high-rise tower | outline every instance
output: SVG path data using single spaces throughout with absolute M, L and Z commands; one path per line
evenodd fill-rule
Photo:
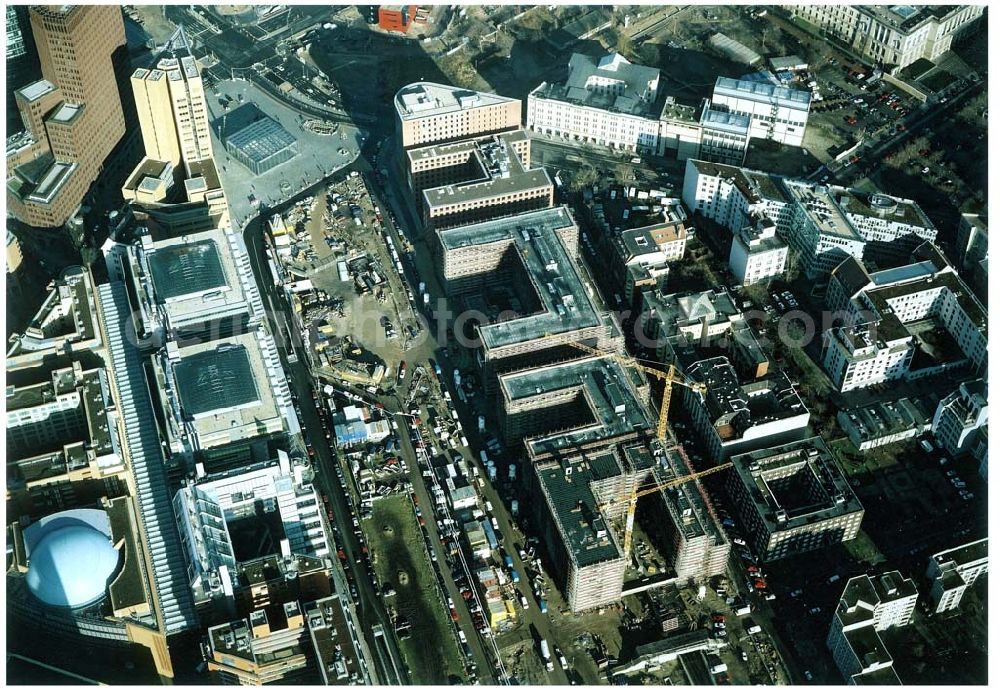
M 31 6 L 30 23 L 37 50 L 43 78 L 16 91 L 14 96 L 27 130 L 16 141 L 8 142 L 7 159 L 9 175 L 7 182 L 8 209 L 21 222 L 36 227 L 60 227 L 73 215 L 100 172 L 104 161 L 125 133 L 125 122 L 111 55 L 126 42 L 121 7 L 108 5 Z

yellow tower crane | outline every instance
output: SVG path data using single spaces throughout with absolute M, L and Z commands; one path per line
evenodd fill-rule
M 727 469 L 733 466 L 732 462 L 727 462 L 711 468 L 661 482 L 638 487 L 629 498 L 626 514 L 625 532 L 623 546 L 624 553 L 627 558 L 631 548 L 635 514 L 639 498 L 667 489 L 678 486 Z
M 624 365 L 633 367 L 650 375 L 664 380 L 664 390 L 660 408 L 657 426 L 657 438 L 665 441 L 667 428 L 667 421 L 671 400 L 673 385 L 680 385 L 702 394 L 708 390 L 704 383 L 694 381 L 685 376 L 675 365 L 670 364 L 666 371 L 641 364 L 636 359 L 626 355 L 602 350 L 574 341 L 567 341 L 566 344 L 592 355 L 614 358 Z
M 657 429 L 657 438 L 665 443 L 668 423 L 668 418 L 673 386 L 679 385 L 704 395 L 707 390 L 706 384 L 692 380 L 681 372 L 675 365 L 670 364 L 666 371 L 641 364 L 633 357 L 619 353 L 602 350 L 576 341 L 565 341 L 565 344 L 591 355 L 616 359 L 622 365 L 635 368 L 652 376 L 662 379 L 664 383 L 664 391 L 660 407 Z M 640 497 L 683 484 L 727 469 L 733 465 L 731 461 L 699 472 L 696 472 L 660 483 L 639 487 L 629 496 L 626 514 L 626 525 L 623 547 L 626 557 L 630 552 L 633 532 L 635 511 Z M 602 513 L 607 505 L 601 505 Z

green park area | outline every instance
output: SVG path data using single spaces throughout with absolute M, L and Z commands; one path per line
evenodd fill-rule
M 436 577 L 424 548 L 424 540 L 409 500 L 406 496 L 396 495 L 374 502 L 372 517 L 364 522 L 374 565 L 381 586 L 390 585 L 396 594 L 385 598 L 387 610 L 395 611 L 398 623 L 409 624 L 409 628 L 398 633 L 400 649 L 411 673 L 414 684 L 447 684 L 451 676 L 461 677 L 464 673 L 461 656 L 450 626 L 450 618 L 440 596 Z

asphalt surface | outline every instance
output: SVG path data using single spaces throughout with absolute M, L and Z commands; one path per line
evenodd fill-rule
M 246 227 L 244 235 L 253 272 L 265 304 L 265 308 L 292 392 L 296 395 L 301 411 L 301 429 L 309 433 L 314 447 L 317 478 L 321 490 L 333 504 L 331 505 L 359 598 L 356 605 L 359 622 L 368 643 L 377 647 L 372 631 L 373 625 L 381 625 L 385 634 L 391 658 L 401 664 L 403 660 L 393 637 L 393 628 L 360 563 L 361 555 L 359 540 L 350 531 L 353 527 L 348 491 L 344 490 L 335 474 L 336 459 L 326 439 L 321 435 L 323 428 L 320 415 L 313 400 L 313 380 L 305 361 L 301 343 L 295 331 L 291 311 L 285 299 L 274 285 L 267 268 L 261 218 L 257 218 Z M 379 683 L 395 684 L 398 680 L 382 659 L 378 659 Z M 295 362 L 289 362 L 288 355 L 293 350 L 298 358 Z M 289 349 L 288 338 L 290 334 L 293 347 Z

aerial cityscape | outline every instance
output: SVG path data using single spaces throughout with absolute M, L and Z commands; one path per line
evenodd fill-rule
M 7 5 L 6 685 L 987 685 L 988 425 L 987 4 L 955 5 Z

